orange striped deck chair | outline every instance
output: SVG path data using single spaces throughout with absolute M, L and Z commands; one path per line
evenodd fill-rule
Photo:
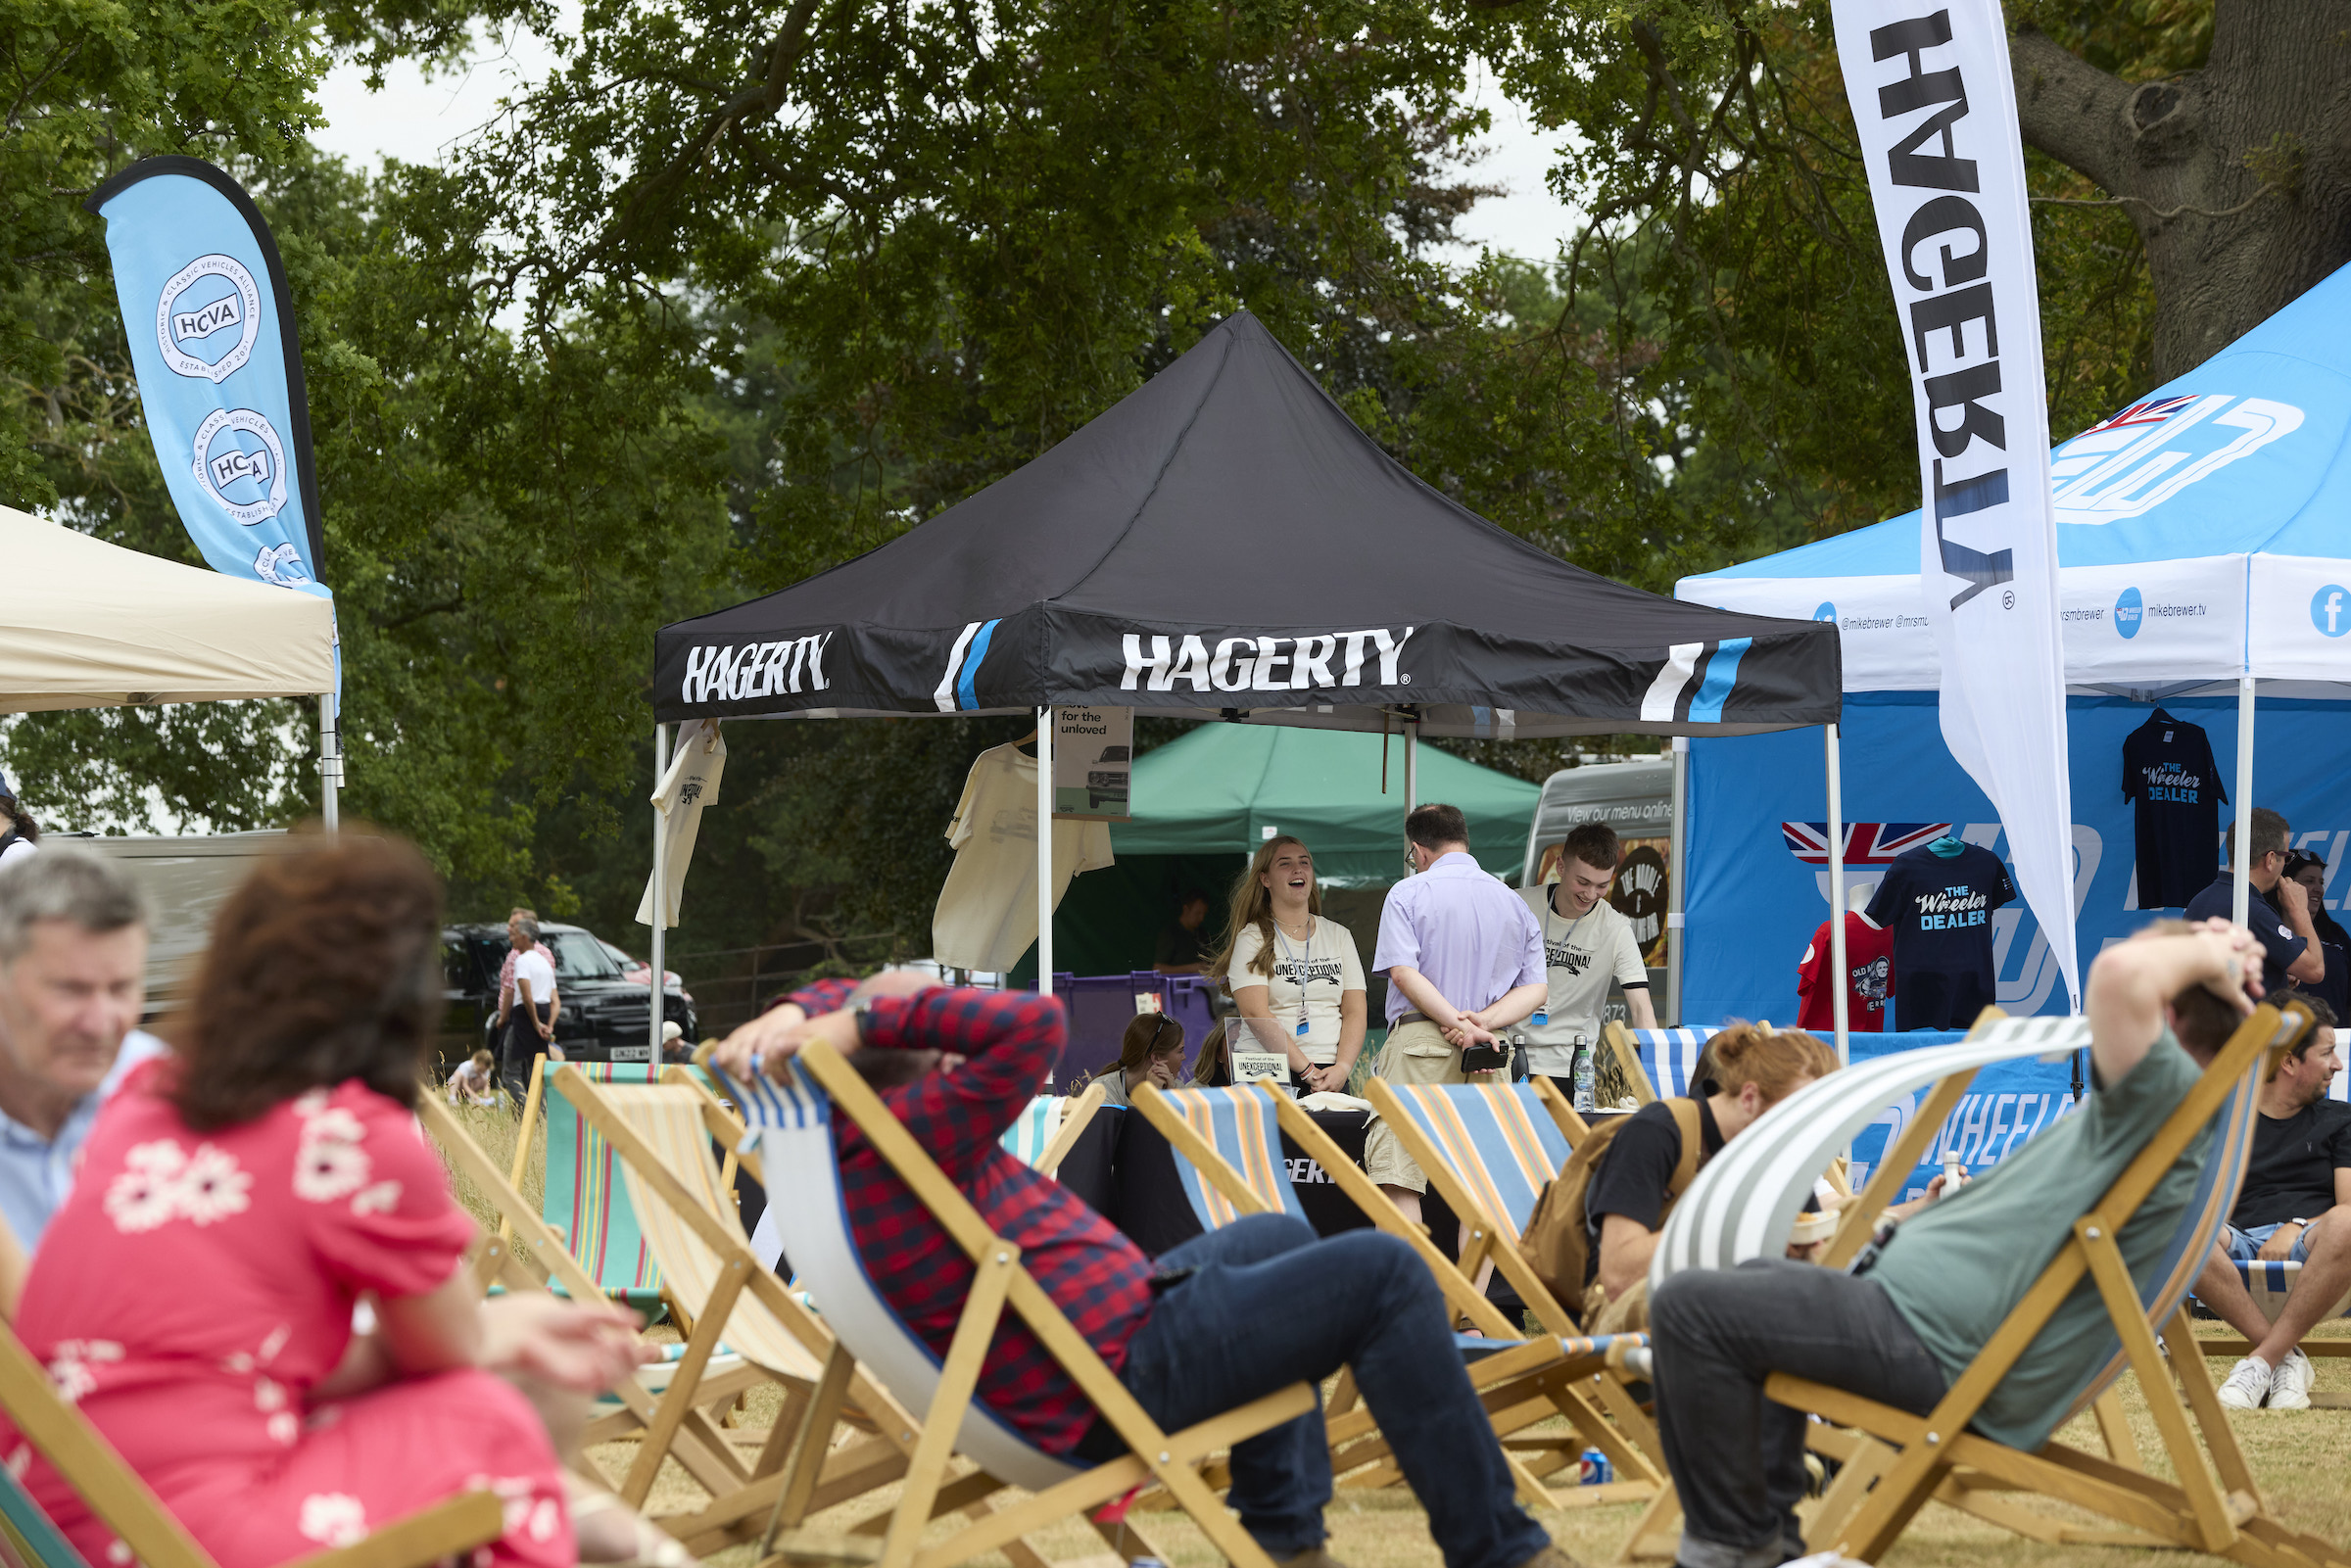
M 1457 1312 L 1478 1332 L 1460 1339 L 1471 1380 L 1489 1409 L 1521 1497 L 1533 1507 L 1557 1507 L 1647 1497 L 1655 1494 L 1659 1463 L 1613 1425 L 1577 1383 L 1603 1374 L 1612 1341 L 1572 1334 L 1526 1337 L 1387 1199 L 1292 1099 L 1267 1083 L 1237 1088 L 1161 1090 L 1148 1084 L 1135 1093 L 1134 1106 L 1176 1149 L 1179 1179 L 1204 1228 L 1214 1230 L 1251 1213 L 1288 1212 L 1304 1220 L 1280 1139 L 1285 1132 L 1381 1228 L 1411 1244 L 1431 1269 Z M 1349 1488 L 1385 1486 L 1402 1481 L 1386 1444 L 1357 1401 L 1349 1377 L 1334 1397 L 1328 1411 L 1333 1471 Z M 1603 1448 L 1627 1478 L 1605 1487 L 1553 1489 L 1541 1479 L 1577 1461 L 1586 1443 Z M 1576 1436 L 1533 1435 L 1526 1430 L 1564 1413 Z
M 1565 1344 L 1582 1336 L 1581 1323 L 1533 1272 L 1516 1245 L 1545 1186 L 1555 1177 L 1588 1127 L 1548 1079 L 1511 1083 L 1400 1085 L 1375 1077 L 1367 1083 L 1367 1098 L 1461 1224 L 1463 1247 L 1457 1260 L 1428 1250 L 1451 1300 L 1485 1303 L 1475 1279 L 1489 1260 L 1517 1294 L 1536 1325 Z M 1662 1448 L 1652 1422 L 1627 1394 L 1617 1373 L 1604 1370 L 1582 1381 L 1559 1411 L 1613 1461 L 1619 1480 L 1606 1487 L 1564 1489 L 1555 1496 L 1554 1506 L 1657 1496 L 1666 1480 Z M 1506 1439 L 1506 1449 L 1525 1449 L 1540 1474 L 1556 1473 L 1580 1457 L 1581 1439 L 1518 1434 Z M 1617 1335 L 1611 1348 L 1621 1353 L 1644 1340 L 1639 1335 Z

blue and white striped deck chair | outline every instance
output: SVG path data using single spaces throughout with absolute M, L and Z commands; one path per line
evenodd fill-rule
M 922 1414 L 923 1431 L 885 1537 L 882 1568 L 911 1568 L 919 1545 L 925 1568 L 949 1568 L 1071 1513 L 1086 1513 L 1154 1479 L 1236 1568 L 1271 1568 L 1271 1560 L 1198 1473 L 1213 1452 L 1318 1407 L 1315 1389 L 1301 1383 L 1181 1432 L 1161 1432 L 1021 1263 L 1017 1250 L 1001 1239 L 867 1084 L 831 1048 L 816 1043 L 784 1065 L 786 1077 L 728 1086 L 743 1112 L 771 1191 L 794 1195 L 779 1215 L 784 1247 L 842 1346 L 897 1400 Z M 846 1210 L 835 1142 L 835 1118 L 849 1119 L 972 1259 L 977 1273 L 955 1337 L 944 1358 L 907 1326 L 865 1267 Z M 1007 1311 L 1017 1316 L 1128 1443 L 1129 1454 L 1091 1468 L 1043 1451 L 973 1396 L 982 1362 Z M 925 1528 L 942 1502 L 961 1508 L 1008 1483 L 1040 1495 L 1031 1503 L 963 1523 L 945 1540 L 924 1541 Z M 944 1489 L 948 1461 L 960 1452 L 989 1479 Z
M 2254 1307 L 2265 1320 L 2274 1324 L 2283 1310 L 2288 1298 L 2298 1283 L 2304 1265 L 2293 1260 L 2254 1260 L 2233 1263 Z M 2300 1348 L 2310 1356 L 2351 1356 L 2351 1340 L 2305 1340 Z M 2250 1354 L 2251 1346 L 2240 1337 L 2201 1340 L 2207 1354 L 2228 1357 Z M 2339 1408 L 2351 1406 L 2351 1398 L 2337 1393 L 2314 1392 L 2309 1396 L 2314 1407 Z M 2351 1294 L 2347 1294 L 2322 1314 L 2321 1321 L 2351 1315 Z
M 2316 1561 L 2351 1563 L 2351 1557 L 2316 1539 L 2289 1535 L 2260 1511 L 2257 1489 L 2223 1412 L 2183 1306 L 2222 1218 L 2233 1204 L 2249 1159 L 2258 1089 L 2272 1057 L 2309 1025 L 2307 1014 L 2263 1007 L 2237 1030 L 2211 1068 L 2098 1201 L 1933 1413 L 1918 1417 L 1821 1384 L 1778 1374 L 1767 1381 L 1769 1398 L 1869 1435 L 1871 1490 L 1856 1485 L 1825 1502 L 1807 1537 L 1813 1546 L 1875 1561 L 1940 1487 L 1946 1499 L 2040 1540 L 2085 1541 L 2089 1535 L 2018 1506 L 2013 1497 L 2035 1493 L 2107 1515 L 2157 1544 L 2275 1563 L 2281 1547 Z M 1992 1022 L 1960 1044 L 1879 1058 L 1839 1071 L 1793 1094 L 1712 1160 L 1669 1217 L 1651 1271 L 1652 1289 L 1686 1267 L 1724 1267 L 1779 1252 L 1814 1176 L 1886 1104 L 1942 1078 L 1936 1098 L 1957 1098 L 1949 1085 L 2001 1059 L 2069 1052 L 2089 1043 L 2085 1021 L 2033 1019 Z M 2105 1299 L 2112 1335 L 2100 1362 L 2077 1383 L 2064 1419 L 2086 1412 L 2127 1365 L 2137 1372 L 2177 1478 L 2160 1481 L 2137 1469 L 2135 1450 L 2102 1418 L 2110 1454 L 2104 1458 L 2053 1443 L 2031 1455 L 1974 1433 L 1968 1423 L 2061 1303 L 2083 1288 Z M 2161 1254 L 2135 1277 L 2115 1239 L 2165 1174 L 2202 1140 L 2197 1183 Z M 1917 1150 L 1891 1151 L 1856 1207 L 1863 1211 L 1909 1173 Z M 2216 1487 L 2188 1419 L 2165 1385 L 2177 1374 L 2221 1482 Z M 1933 1097 L 1903 1137 L 1924 1144 L 1941 1116 Z
M 1636 1030 L 1612 1020 L 1603 1027 L 1603 1038 L 1616 1060 L 1631 1094 L 1644 1105 L 1660 1098 L 1692 1095 L 1706 1042 L 1720 1030 L 1713 1026 Z

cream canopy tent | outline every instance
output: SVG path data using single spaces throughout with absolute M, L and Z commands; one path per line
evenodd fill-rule
M 324 598 L 230 577 L 120 547 L 12 509 L 0 506 L 0 555 L 8 564 L 0 580 L 0 713 L 167 702 L 313 695 L 334 690 L 332 603 Z

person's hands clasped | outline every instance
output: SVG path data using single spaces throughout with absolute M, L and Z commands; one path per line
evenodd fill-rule
M 610 1389 L 641 1365 L 660 1359 L 660 1352 L 639 1339 L 634 1314 L 614 1305 L 568 1302 L 536 1291 L 492 1298 L 481 1305 L 483 1332 L 479 1361 L 486 1370 L 531 1376 L 587 1395 Z
M 2302 1235 L 2304 1227 L 2290 1221 L 2279 1225 L 2258 1249 L 2257 1259 L 2264 1261 L 2284 1261 L 2289 1259 L 2294 1247 Z
M 2193 934 L 2204 937 L 2215 952 L 2217 972 L 2204 979 L 2204 987 L 2235 1008 L 2240 1014 L 2250 1015 L 2264 991 L 2262 975 L 2265 949 L 2249 929 L 2217 916 L 2204 921 Z

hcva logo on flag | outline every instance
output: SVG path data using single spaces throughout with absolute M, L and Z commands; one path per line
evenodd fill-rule
M 2117 635 L 2126 640 L 2134 639 L 2140 629 L 2143 619 L 2143 601 L 2140 592 L 2135 587 L 2127 587 L 2119 596 L 2114 607 L 2114 624 Z
M 287 502 L 283 443 L 267 418 L 254 409 L 216 409 L 199 427 L 193 441 L 194 471 L 200 482 L 237 522 L 251 527 L 276 515 Z M 251 438 L 260 443 L 258 450 L 242 438 Z
M 166 364 L 176 373 L 217 384 L 248 362 L 258 335 L 261 313 L 259 288 L 250 270 L 231 257 L 216 254 L 201 257 L 174 274 L 162 288 L 157 307 L 157 337 Z M 231 327 L 241 329 L 233 343 L 219 337 Z
M 2168 500 L 2183 489 L 2300 428 L 2306 416 L 2301 408 L 2274 401 L 2224 394 L 2186 394 L 2152 400 L 2132 406 L 2061 446 L 2051 458 L 2052 499 L 2056 522 L 2086 525 L 2105 524 L 2141 515 Z
M 2311 600 L 2310 615 L 2315 628 L 2328 639 L 2338 638 L 2351 631 L 2351 597 L 2341 586 L 2329 584 L 2319 589 Z

